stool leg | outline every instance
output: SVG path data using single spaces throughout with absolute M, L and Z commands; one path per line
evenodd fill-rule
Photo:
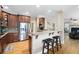
M 53 39 L 52 45 L 52 49 L 53 55 L 55 53 L 54 50 L 54 41 Z
M 42 54 L 44 54 L 44 51 L 45 43 L 44 41 L 43 46 Z
M 49 43 L 47 43 L 47 54 L 49 54 Z
M 62 49 L 61 43 L 61 39 L 59 38 L 60 49 L 61 47 Z
M 59 50 L 58 45 L 58 39 L 56 37 L 56 41 L 57 51 Z

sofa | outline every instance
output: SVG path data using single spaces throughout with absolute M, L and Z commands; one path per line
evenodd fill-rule
M 79 28 L 71 28 L 71 32 L 69 33 L 69 37 L 72 39 L 79 39 Z

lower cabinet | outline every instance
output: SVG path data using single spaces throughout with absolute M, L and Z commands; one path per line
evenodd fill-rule
M 7 34 L 3 37 L 0 39 L 0 53 L 4 53 L 3 52 L 6 46 L 10 43 L 17 42 L 18 40 L 17 34 L 16 36 L 15 34 L 17 33 L 9 33 Z
M 23 49 L 27 49 L 23 51 L 23 53 L 30 54 L 31 54 L 31 38 L 28 39 L 24 41 L 19 41 L 18 36 L 18 34 L 16 33 L 9 33 L 7 34 L 3 37 L 0 39 L 0 53 L 13 53 L 17 54 L 21 52 L 22 50 Z M 8 44 L 9 45 L 10 45 L 13 44 L 15 45 L 15 50 L 11 52 L 4 52 L 4 51 Z M 18 48 L 18 52 L 17 50 Z
M 2 53 L 5 48 L 7 44 L 7 42 L 8 36 L 6 35 L 0 39 L 0 44 L 1 48 L 0 49 L 0 53 Z
M 1 42 L 0 40 L 0 53 L 2 53 L 2 49 Z
M 17 33 L 8 33 L 8 39 L 7 43 L 11 43 L 19 41 Z

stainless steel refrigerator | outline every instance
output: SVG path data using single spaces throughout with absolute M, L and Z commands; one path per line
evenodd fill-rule
M 19 29 L 18 27 L 19 31 L 19 39 L 20 41 L 28 39 L 29 27 L 29 23 L 25 23 L 21 22 L 19 24 Z

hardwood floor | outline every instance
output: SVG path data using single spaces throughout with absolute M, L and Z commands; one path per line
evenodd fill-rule
M 79 39 L 77 40 L 71 39 L 68 37 L 69 36 L 65 34 L 65 43 L 64 44 L 60 50 L 55 53 L 58 54 L 79 54 Z

